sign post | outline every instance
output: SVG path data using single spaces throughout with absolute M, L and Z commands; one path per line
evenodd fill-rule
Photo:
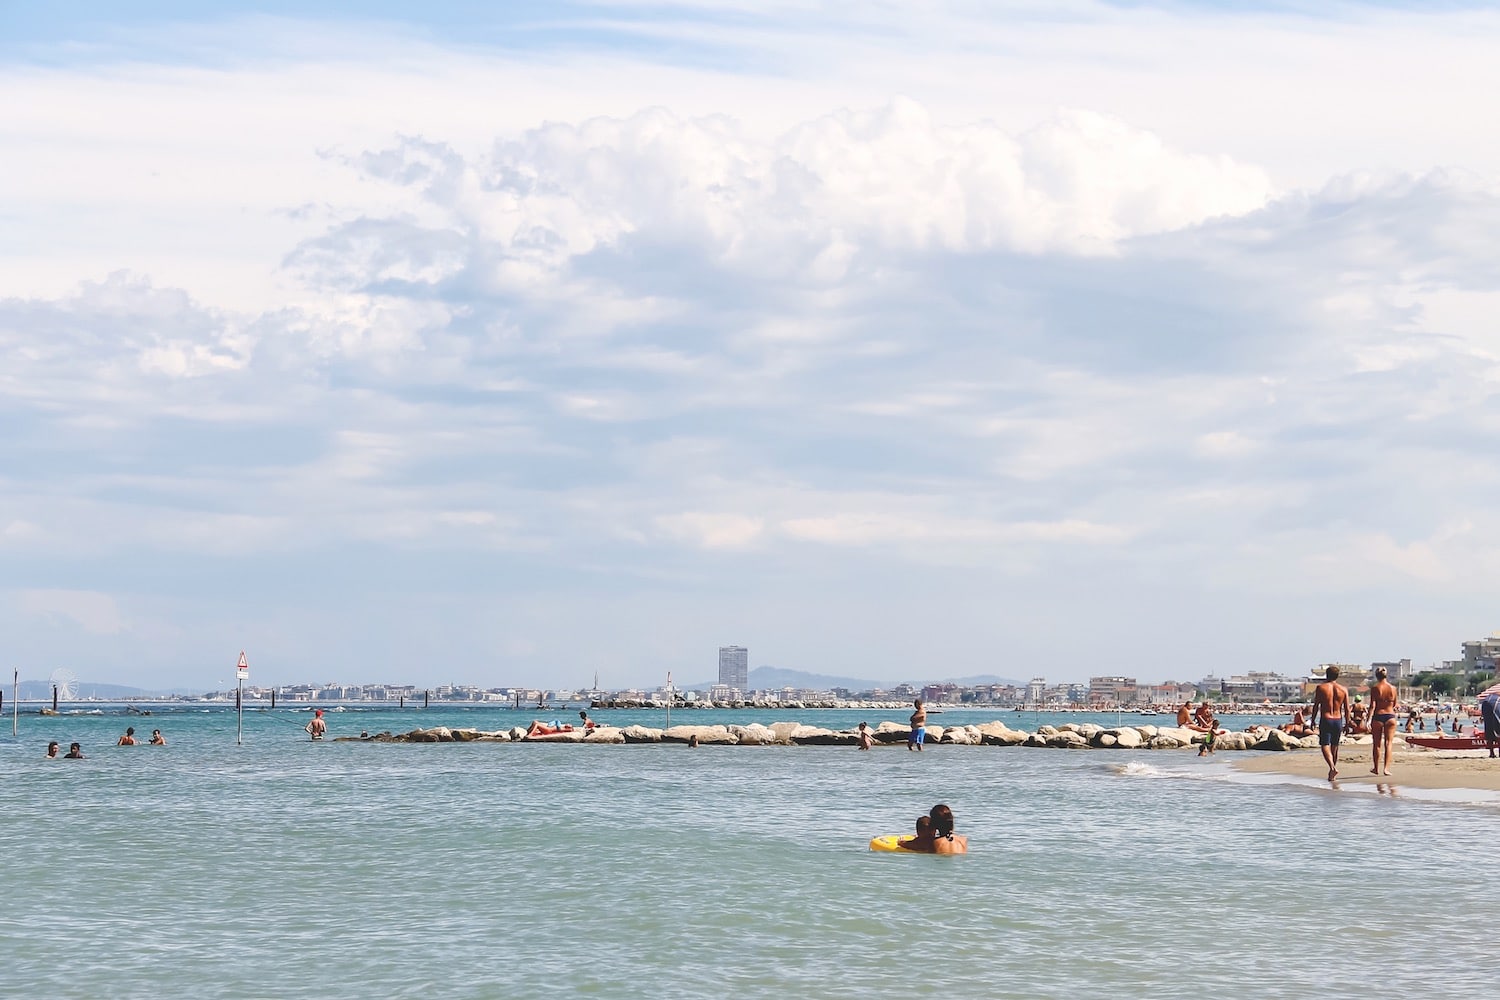
M 242 717 L 243 695 L 243 681 L 248 678 L 248 664 L 246 653 L 242 650 L 237 664 L 236 673 L 238 686 L 236 703 L 237 709 L 237 745 L 242 745 Z
M 671 673 L 670 670 L 667 674 L 667 683 L 666 687 L 667 691 L 666 728 L 670 728 L 670 712 L 674 696 Z

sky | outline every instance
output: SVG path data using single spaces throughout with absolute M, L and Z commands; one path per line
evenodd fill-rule
M 985 674 L 1066 681 L 1113 673 L 1154 681 L 1404 658 L 1432 664 L 1500 624 L 1500 133 L 1491 124 L 1500 81 L 1500 12 L 1459 3 L 744 2 L 564 3 L 293 4 L 0 4 L 0 667 L 157 689 L 221 687 L 243 648 L 255 683 L 329 682 L 621 688 L 713 679 L 719 645 L 746 645 L 758 665 L 893 682 Z

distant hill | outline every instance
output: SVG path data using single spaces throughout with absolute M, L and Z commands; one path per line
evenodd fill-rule
M 891 688 L 901 681 L 883 681 L 826 675 L 769 666 L 759 666 L 749 671 L 748 684 L 751 690 L 768 690 L 786 687 L 817 690 L 844 688 L 853 691 Z M 906 681 L 916 688 L 931 683 L 952 683 L 964 686 L 995 684 L 1023 686 L 1024 682 L 992 675 L 973 675 L 975 676 L 947 678 L 940 680 Z M 705 690 L 714 685 L 714 680 L 690 686 L 692 690 Z
M 81 699 L 90 699 L 119 701 L 137 698 L 176 693 L 169 691 L 150 691 L 130 686 L 84 681 L 77 681 L 77 697 Z M 52 684 L 50 680 L 22 680 L 19 684 L 19 698 L 24 701 L 43 701 L 50 700 L 52 696 Z M 7 698 L 11 696 L 10 686 L 4 685 Z

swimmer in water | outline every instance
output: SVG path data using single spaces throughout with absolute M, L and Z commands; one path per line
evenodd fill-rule
M 955 819 L 951 808 L 945 804 L 940 803 L 931 808 L 929 815 L 933 828 L 933 853 L 954 855 L 967 853 L 968 840 L 966 836 L 954 834 Z
M 930 816 L 922 816 L 917 818 L 915 826 L 916 832 L 914 837 L 904 838 L 898 841 L 897 847 L 902 850 L 924 853 L 935 853 L 934 838 L 934 825 Z
M 323 739 L 327 729 L 327 725 L 323 718 L 323 711 L 320 709 L 316 709 L 314 718 L 303 728 L 309 733 L 312 740 L 319 741 Z

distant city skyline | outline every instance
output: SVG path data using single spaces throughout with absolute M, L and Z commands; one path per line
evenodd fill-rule
M 1500 365 L 1494 235 L 1500 228 L 1500 131 L 1486 127 L 1500 83 L 1500 19 L 1481 5 L 1117 2 L 878 5 L 568 4 L 277 5 L 6 5 L 0 49 L 0 130 L 7 152 L 0 214 L 0 661 L 41 677 L 57 668 L 151 688 L 213 687 L 247 649 L 253 681 L 387 676 L 436 683 L 635 687 L 717 675 L 712 651 L 732 638 L 763 663 L 895 681 L 956 675 L 1183 677 L 1394 659 L 1437 663 L 1500 622 Z

